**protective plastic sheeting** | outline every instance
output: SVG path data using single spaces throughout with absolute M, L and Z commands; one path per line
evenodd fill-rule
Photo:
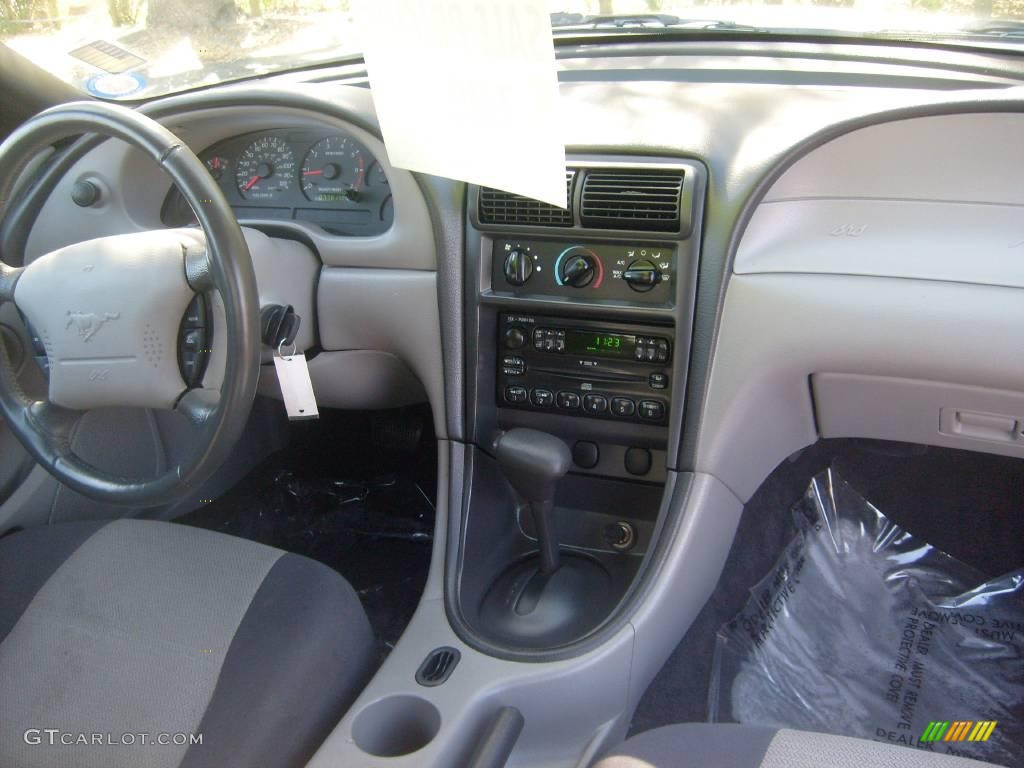
M 1024 766 L 1024 570 L 985 583 L 983 574 L 908 534 L 890 521 L 830 469 L 817 476 L 793 511 L 799 533 L 769 574 L 755 587 L 743 612 L 719 630 L 709 695 L 710 720 L 749 723 L 834 733 L 904 745 L 941 754 L 956 754 L 1008 766 Z

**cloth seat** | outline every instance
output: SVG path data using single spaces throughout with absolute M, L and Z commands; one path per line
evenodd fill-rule
M 595 764 L 594 768 L 978 768 L 993 764 L 900 746 L 855 738 L 787 729 L 728 724 L 686 724 L 661 727 L 630 738 Z
M 370 674 L 375 651 L 369 622 L 352 587 L 334 571 L 315 561 L 232 536 L 171 523 L 119 519 L 113 522 L 71 523 L 26 530 L 0 539 L 0 765 L 10 768 L 73 766 L 77 768 L 229 768 L 233 766 L 280 768 L 304 765 L 361 690 Z

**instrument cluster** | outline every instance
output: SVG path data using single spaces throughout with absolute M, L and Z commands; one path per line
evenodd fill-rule
M 379 161 L 359 142 L 347 134 L 306 129 L 279 129 L 243 135 L 219 142 L 199 154 L 213 178 L 217 181 L 239 220 L 283 219 L 307 222 L 319 226 L 329 234 L 347 236 L 366 236 L 379 234 L 387 230 L 393 221 L 393 203 L 388 178 Z M 189 205 L 173 187 L 162 208 L 161 217 L 167 226 L 184 226 L 195 222 L 195 217 Z

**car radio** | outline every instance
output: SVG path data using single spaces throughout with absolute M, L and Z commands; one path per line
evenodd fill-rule
M 672 327 L 602 322 L 506 313 L 500 316 L 497 385 L 498 406 L 587 417 L 656 424 L 665 424 L 668 417 L 671 393 Z

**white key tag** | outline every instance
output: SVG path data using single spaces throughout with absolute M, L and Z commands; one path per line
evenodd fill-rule
M 304 353 L 296 354 L 293 346 L 291 355 L 282 355 L 282 345 L 279 345 L 273 360 L 288 418 L 294 420 L 317 419 L 319 415 L 306 359 Z

